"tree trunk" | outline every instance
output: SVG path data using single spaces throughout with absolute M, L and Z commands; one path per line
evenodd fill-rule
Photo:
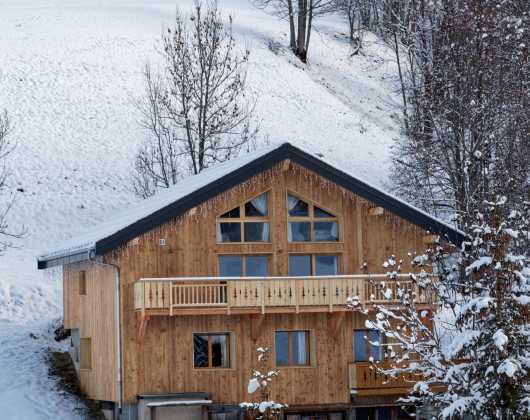
M 306 63 L 306 53 L 305 49 L 306 41 L 306 36 L 307 14 L 307 0 L 298 0 L 298 30 L 297 49 L 296 53 L 302 62 Z
M 287 0 L 288 8 L 289 21 L 290 31 L 290 47 L 292 51 L 296 53 L 296 35 L 295 31 L 294 14 L 293 9 L 292 0 Z

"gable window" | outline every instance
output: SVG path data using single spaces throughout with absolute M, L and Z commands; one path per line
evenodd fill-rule
M 384 351 L 383 342 L 383 337 L 380 331 L 374 330 L 360 329 L 362 330 L 354 330 L 354 362 L 381 361 L 383 358 Z
M 275 346 L 276 366 L 306 366 L 310 364 L 310 335 L 309 331 L 275 331 Z
M 293 254 L 289 256 L 289 276 L 323 276 L 338 275 L 338 256 L 336 255 L 321 254 L 307 255 L 297 255 Z
M 218 218 L 217 227 L 217 241 L 221 243 L 226 242 L 268 242 L 270 239 L 268 193 L 266 192 L 243 204 L 228 211 L 223 214 Z
M 335 242 L 339 240 L 339 227 L 337 217 L 325 210 L 313 204 L 307 202 L 292 195 L 287 195 L 288 219 L 288 238 L 289 242 Z
M 229 368 L 230 352 L 230 334 L 226 333 L 216 333 L 214 334 L 193 334 L 194 362 L 194 368 Z
M 269 257 L 266 255 L 219 255 L 219 275 L 225 277 L 231 277 L 252 276 L 265 277 L 269 275 Z

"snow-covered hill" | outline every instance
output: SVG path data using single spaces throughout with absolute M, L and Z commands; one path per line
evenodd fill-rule
M 0 370 L 4 375 L 0 380 L 0 412 L 3 418 L 76 418 L 75 400 L 57 400 L 52 382 L 43 378 L 42 349 L 49 343 L 44 339 L 30 340 L 29 331 L 44 331 L 51 319 L 61 315 L 61 286 L 56 271 L 37 272 L 34 258 L 38 251 L 75 234 L 137 200 L 130 190 L 130 174 L 134 155 L 144 135 L 136 123 L 138 117 L 133 102 L 143 89 L 141 72 L 145 62 L 157 62 L 155 47 L 162 28 L 172 22 L 176 2 L 172 0 L 16 0 L 0 0 L 0 108 L 7 108 L 14 124 L 13 137 L 20 143 L 13 158 L 14 187 L 19 189 L 17 205 L 12 214 L 13 226 L 25 225 L 29 232 L 19 246 L 0 258 Z M 346 35 L 347 25 L 340 17 L 330 16 L 318 22 L 310 43 L 310 65 L 302 65 L 287 52 L 287 24 L 254 8 L 244 0 L 220 0 L 224 12 L 234 14 L 237 41 L 251 48 L 249 82 L 257 95 L 262 132 L 272 142 L 287 141 L 319 154 L 343 169 L 381 187 L 386 180 L 390 144 L 399 134 L 399 100 L 395 88 L 395 67 L 391 53 L 374 37 L 366 36 L 363 55 L 350 57 Z M 177 2 L 184 10 L 193 3 L 187 0 Z M 18 416 L 14 403 L 24 407 L 23 416 Z M 50 398 L 57 403 L 44 404 Z

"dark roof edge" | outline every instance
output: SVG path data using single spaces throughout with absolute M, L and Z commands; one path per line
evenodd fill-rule
M 47 259 L 37 259 L 37 269 L 45 269 L 50 268 L 56 266 L 76 263 L 90 260 L 94 258 L 95 254 L 93 249 L 83 249 L 70 254 L 64 254 L 57 256 L 51 257 Z

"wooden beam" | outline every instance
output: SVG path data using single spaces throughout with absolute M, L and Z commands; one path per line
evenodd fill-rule
M 282 171 L 284 171 L 284 172 L 288 170 L 289 170 L 290 165 L 290 161 L 289 159 L 285 159 L 282 163 Z
M 263 322 L 265 318 L 265 315 L 261 314 L 257 314 L 259 315 L 252 315 L 251 318 L 251 340 L 256 341 L 260 334 L 260 332 Z
M 383 207 L 373 207 L 368 210 L 369 217 L 370 216 L 379 216 L 384 214 L 384 210 Z
M 431 244 L 435 243 L 439 241 L 439 236 L 437 235 L 426 235 L 424 236 L 423 237 L 423 243 L 426 244 Z
M 150 315 L 148 314 L 141 314 L 140 319 L 139 317 L 138 332 L 138 338 L 139 342 L 142 342 L 145 335 L 145 334 L 150 317 Z
M 345 318 L 346 311 L 338 311 L 336 312 L 330 313 L 328 316 L 328 327 L 330 336 L 336 338 L 338 337 L 341 327 Z

